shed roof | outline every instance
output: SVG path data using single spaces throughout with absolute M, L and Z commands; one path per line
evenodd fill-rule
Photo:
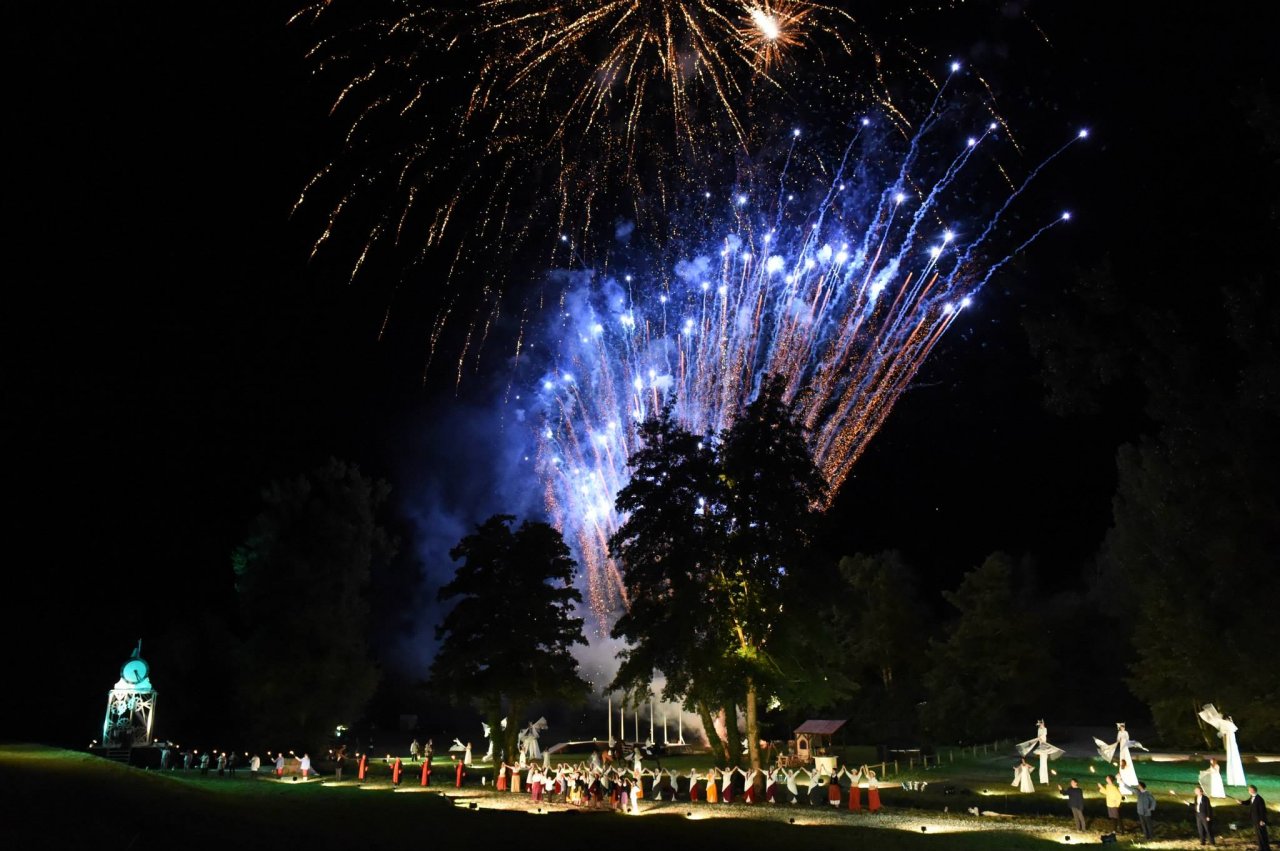
M 843 726 L 846 722 L 845 720 L 807 720 L 793 731 L 797 734 L 806 734 L 829 735 L 833 734 Z

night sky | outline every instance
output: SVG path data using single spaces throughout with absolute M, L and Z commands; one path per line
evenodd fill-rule
M 441 375 L 424 376 L 424 320 L 403 300 L 407 317 L 378 342 L 386 291 L 307 259 L 314 219 L 291 221 L 288 213 L 304 181 L 331 156 L 341 129 L 325 117 L 333 92 L 313 81 L 303 55 L 311 36 L 285 27 L 293 2 L 175 5 L 110 1 L 63 5 L 17 25 L 7 124 L 9 171 L 5 434 L 18 475 L 9 477 L 5 640 L 58 706 L 34 721 L 10 701 L 4 733 L 81 744 L 95 733 L 102 696 L 134 641 L 156 639 L 181 620 L 232 606 L 229 552 L 243 537 L 262 485 L 338 456 L 394 483 L 396 510 L 415 527 L 428 578 L 447 576 L 445 548 L 510 492 L 489 463 L 489 397 L 498 378 L 479 376 L 457 390 Z M 1000 275 L 962 333 L 951 334 L 922 371 L 836 502 L 833 547 L 844 553 L 902 548 L 934 598 L 995 549 L 1034 556 L 1048 588 L 1073 588 L 1109 525 L 1116 446 L 1143 431 L 1140 401 L 1119 394 L 1097 417 L 1060 417 L 1048 412 L 1021 320 L 1055 310 L 1054 292 L 1108 256 L 1133 302 L 1148 304 L 1213 296 L 1161 286 L 1166 272 L 1194 270 L 1207 282 L 1270 248 L 1253 237 L 1270 200 L 1247 160 L 1232 155 L 1242 132 L 1230 95 L 1262 77 L 1263 27 L 1216 10 L 1182 11 L 1173 4 L 1030 4 L 1048 43 L 1010 5 L 970 3 L 959 13 L 924 19 L 918 41 L 987 69 L 1020 121 L 1059 130 L 1086 124 L 1094 133 L 1049 180 L 1078 219 Z M 388 666 L 413 658 L 400 647 L 386 656 Z

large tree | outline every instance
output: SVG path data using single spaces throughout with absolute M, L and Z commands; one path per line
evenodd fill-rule
M 868 684 L 856 704 L 855 716 L 862 733 L 878 741 L 909 737 L 916 729 L 916 705 L 921 698 L 922 646 L 927 639 L 926 623 L 914 573 L 897 550 L 870 555 L 862 554 L 843 558 L 838 565 L 840 582 L 830 591 L 830 610 L 825 622 L 844 660 L 843 668 L 851 680 Z
M 388 484 L 365 477 L 354 465 L 334 460 L 305 476 L 272 483 L 263 493 L 264 508 L 254 520 L 248 540 L 232 554 L 243 629 L 240 646 L 238 691 L 251 728 L 266 744 L 295 742 L 315 749 L 323 745 L 339 723 L 353 723 L 362 713 L 375 688 L 378 676 L 368 651 L 369 609 L 367 597 L 372 563 L 393 558 L 395 547 L 376 517 L 389 492 Z
M 442 643 L 431 666 L 431 683 L 457 700 L 474 702 L 483 713 L 496 737 L 504 716 L 508 721 L 503 739 L 503 756 L 512 759 L 525 709 L 534 701 L 555 700 L 574 702 L 584 700 L 590 687 L 578 674 L 578 665 L 570 650 L 576 644 L 585 644 L 582 619 L 572 613 L 583 598 L 573 585 L 575 564 L 559 532 L 546 523 L 525 521 L 513 531 L 511 515 L 493 515 L 449 552 L 452 559 L 462 561 L 453 579 L 439 590 L 440 601 L 457 600 L 436 631 Z
M 1273 102 L 1258 81 L 1244 81 L 1214 104 L 1216 132 L 1232 140 L 1229 170 L 1273 191 L 1241 195 L 1214 217 L 1181 216 L 1181 251 L 1124 253 L 1074 281 L 1029 329 L 1034 350 L 1041 356 L 1049 406 L 1071 415 L 1103 413 L 1102 422 L 1132 423 L 1117 439 L 1113 524 L 1097 553 L 1094 596 L 1113 618 L 1117 640 L 1128 643 L 1132 691 L 1148 704 L 1163 740 L 1171 745 L 1212 744 L 1212 734 L 1197 726 L 1196 708 L 1210 700 L 1235 717 L 1253 747 L 1280 746 L 1280 666 L 1258 663 L 1270 648 L 1280 645 L 1280 620 L 1271 615 L 1280 587 L 1277 554 L 1280 550 L 1280 450 L 1274 436 L 1280 432 L 1280 284 L 1271 252 L 1280 219 L 1280 142 Z
M 943 595 L 959 613 L 942 640 L 933 642 L 929 653 L 931 666 L 924 680 L 929 699 L 924 712 L 925 729 L 935 736 L 970 741 L 1000 734 L 1009 729 L 1009 725 L 1038 711 L 1052 673 L 1045 628 L 1029 612 L 1028 601 L 1020 598 L 1015 587 L 1015 567 L 1011 557 L 997 552 L 964 577 L 958 589 Z
M 609 540 L 610 552 L 622 564 L 629 605 L 613 626 L 612 635 L 629 642 L 620 655 L 620 667 L 610 688 L 647 695 L 657 670 L 665 677 L 663 696 L 697 712 L 719 760 L 731 761 L 732 735 L 727 742 L 715 734 L 713 711 L 737 698 L 716 660 L 720 650 L 716 600 L 711 593 L 711 581 L 724 550 L 723 529 L 715 513 L 721 503 L 722 482 L 711 440 L 692 434 L 676 422 L 670 404 L 638 426 L 639 449 L 630 457 L 631 477 L 616 498 L 616 507 L 628 518 Z
M 621 562 L 631 605 L 614 628 L 614 635 L 630 641 L 615 687 L 646 687 L 656 669 L 667 677 L 666 696 L 681 697 L 700 713 L 709 738 L 727 761 L 737 762 L 736 706 L 744 707 L 751 764 L 759 768 L 760 700 L 784 691 L 789 697 L 815 694 L 801 684 L 802 637 L 788 631 L 797 577 L 811 557 L 817 507 L 825 485 L 811 458 L 780 381 L 769 380 L 731 428 L 715 441 L 691 434 L 676 423 L 670 407 L 640 426 L 641 447 L 630 460 L 631 482 L 620 492 L 616 506 L 628 517 L 611 540 L 611 553 Z M 722 743 L 715 734 L 711 710 L 719 708 L 726 711 L 728 736 Z
M 773 653 L 776 634 L 785 629 L 785 621 L 801 615 L 790 608 L 796 604 L 794 576 L 807 567 L 813 552 L 819 505 L 825 492 L 825 479 L 812 461 L 799 420 L 785 397 L 786 385 L 780 377 L 767 377 L 756 397 L 723 436 L 720 454 L 725 486 L 723 519 L 726 530 L 726 556 L 712 586 L 727 617 L 729 649 L 743 679 L 743 704 L 751 767 L 760 769 L 760 701 L 776 691 L 781 670 Z

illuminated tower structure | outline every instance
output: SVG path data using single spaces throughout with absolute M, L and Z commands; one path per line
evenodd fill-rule
M 154 717 L 157 693 L 153 688 L 149 679 L 149 666 L 141 657 L 141 639 L 127 661 L 122 665 L 120 679 L 109 692 L 103 726 L 102 743 L 105 748 L 124 748 L 149 745 L 152 741 Z

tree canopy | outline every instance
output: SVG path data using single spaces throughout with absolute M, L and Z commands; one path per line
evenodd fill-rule
M 388 484 L 365 477 L 355 465 L 333 460 L 307 475 L 271 483 L 263 493 L 264 506 L 253 522 L 247 540 L 232 555 L 243 630 L 238 653 L 238 688 L 250 728 L 263 740 L 273 743 L 295 742 L 317 748 L 326 743 L 339 723 L 351 724 L 360 717 L 379 679 L 368 649 L 369 609 L 367 597 L 372 563 L 393 558 L 396 547 L 376 518 L 390 491 Z
M 578 664 L 571 651 L 574 644 L 585 644 L 582 619 L 573 614 L 583 598 L 573 585 L 575 563 L 559 532 L 546 523 L 526 521 L 512 530 L 513 516 L 497 514 L 487 519 L 450 551 L 450 557 L 461 562 L 453 579 L 439 590 L 440 601 L 457 601 L 436 630 L 442 643 L 431 666 L 431 683 L 457 700 L 477 704 L 496 733 L 504 716 L 508 719 L 503 741 L 506 757 L 512 759 L 524 709 L 537 700 L 581 701 L 590 689 L 578 672 Z

